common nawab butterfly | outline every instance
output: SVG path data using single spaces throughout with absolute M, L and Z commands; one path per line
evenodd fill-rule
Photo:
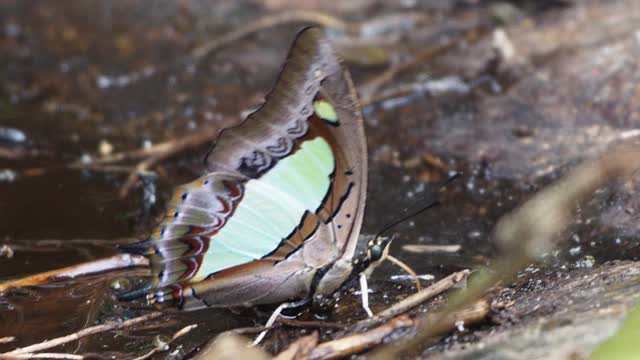
M 367 160 L 366 141 L 362 115 L 352 80 L 321 30 L 308 27 L 297 36 L 276 84 L 263 105 L 237 126 L 223 130 L 205 159 L 209 173 L 200 178 L 177 188 L 168 205 L 165 217 L 147 241 L 127 247 L 130 252 L 143 252 L 149 257 L 153 275 L 152 290 L 146 295 L 149 302 L 161 305 L 172 305 L 182 309 L 268 304 L 299 300 L 306 302 L 326 297 L 387 256 L 388 240 L 372 240 L 361 254 L 355 254 L 364 214 L 367 183 Z

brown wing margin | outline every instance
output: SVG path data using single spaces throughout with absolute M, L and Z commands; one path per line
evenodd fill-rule
M 367 185 L 367 151 L 363 117 L 355 88 L 348 70 L 343 65 L 333 50 L 328 46 L 330 53 L 326 53 L 326 62 L 335 64 L 333 71 L 329 73 L 322 79 L 319 96 L 326 100 L 334 106 L 338 117 L 338 125 L 328 127 L 333 134 L 336 144 L 335 151 L 338 165 L 334 179 L 334 188 L 343 190 L 333 191 L 327 205 L 332 209 L 333 217 L 330 222 L 336 236 L 337 244 L 341 249 L 343 258 L 351 258 L 354 254 L 363 220 Z
M 289 154 L 291 150 L 291 142 L 305 135 L 307 130 L 306 121 L 313 113 L 313 101 L 319 90 L 322 82 L 328 77 L 342 72 L 342 68 L 332 48 L 320 29 L 316 28 L 306 28 L 298 35 L 289 53 L 285 64 L 272 91 L 267 95 L 265 103 L 238 125 L 221 131 L 216 142 L 209 151 L 205 159 L 205 163 L 210 171 L 228 171 L 252 178 L 256 177 L 274 165 L 277 160 Z M 243 161 L 246 167 L 254 167 L 251 172 L 243 168 Z
M 355 89 L 348 70 L 344 67 L 321 29 L 311 27 L 302 30 L 297 37 L 288 55 L 284 66 L 273 89 L 267 96 L 264 104 L 237 126 L 221 130 L 217 141 L 204 159 L 210 171 L 228 171 L 246 178 L 257 178 L 276 164 L 279 160 L 292 153 L 303 140 L 319 135 L 329 139 L 338 162 L 344 163 L 343 169 L 335 174 L 334 190 L 349 189 L 352 195 L 345 197 L 343 191 L 332 191 L 324 210 L 329 210 L 337 242 L 346 256 L 352 256 L 355 250 L 355 242 L 361 228 L 366 195 L 367 173 L 366 140 L 361 112 Z M 338 125 L 325 123 L 323 128 L 311 125 L 318 120 L 314 113 L 313 101 L 318 97 L 327 100 L 335 107 L 339 120 Z
M 289 155 L 306 138 L 321 136 L 328 140 L 339 164 L 336 168 L 331 191 L 322 209 L 318 209 L 318 215 L 332 230 L 334 243 L 342 257 L 352 258 L 363 219 L 367 180 L 367 154 L 363 120 L 355 89 L 348 71 L 343 66 L 322 31 L 317 28 L 307 28 L 300 33 L 296 39 L 274 88 L 267 97 L 263 106 L 238 125 L 221 131 L 218 139 L 205 158 L 206 165 L 213 174 L 221 172 L 229 173 L 240 182 L 258 178 L 272 167 L 281 159 Z M 288 279 L 295 276 L 299 269 L 297 265 L 286 260 L 293 248 L 311 232 L 315 232 L 316 224 L 312 221 L 303 221 L 300 228 L 293 237 L 299 236 L 289 249 L 279 249 L 272 253 L 269 259 L 258 260 L 220 271 L 215 277 L 194 284 L 184 283 L 176 286 L 186 290 L 198 288 L 200 295 L 210 299 L 204 304 L 208 306 L 226 305 L 219 299 L 228 298 L 232 293 L 223 284 L 235 284 L 240 272 L 247 285 L 246 299 L 234 299 L 240 303 L 249 303 L 259 295 L 274 290 L 259 286 L 254 287 L 248 285 L 261 281 L 265 284 L 275 284 L 276 280 L 260 275 L 263 267 L 280 260 L 284 266 L 278 276 Z M 314 100 L 318 97 L 326 100 L 334 106 L 339 121 L 334 124 L 325 123 L 314 114 Z M 174 292 L 155 300 L 159 303 L 182 302 L 190 295 L 180 292 L 179 296 Z M 302 286 L 308 279 L 296 279 L 295 285 L 289 281 L 290 286 Z M 211 297 L 205 296 L 201 291 L 217 293 Z M 272 297 L 272 301 L 289 299 L 276 299 Z M 285 290 L 277 292 L 287 294 Z

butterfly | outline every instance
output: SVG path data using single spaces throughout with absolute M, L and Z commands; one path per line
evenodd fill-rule
M 362 114 L 354 86 L 349 73 L 320 29 L 307 28 L 297 35 L 278 80 L 263 105 L 237 126 L 222 130 L 205 159 L 208 173 L 192 182 L 178 187 L 168 203 L 165 217 L 146 241 L 127 247 L 126 251 L 143 253 L 149 256 L 153 277 L 147 299 L 152 304 L 169 305 L 188 310 L 209 307 L 249 306 L 299 300 L 307 302 L 329 296 L 386 256 L 389 241 L 372 239 L 361 254 L 355 254 L 363 220 L 367 186 L 367 147 Z

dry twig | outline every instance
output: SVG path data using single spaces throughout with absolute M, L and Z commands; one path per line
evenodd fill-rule
M 129 244 L 140 240 L 138 238 L 131 237 L 127 238 L 99 239 L 86 239 L 82 238 L 68 239 L 22 239 L 7 244 L 11 246 L 19 248 L 23 246 L 31 248 L 36 247 L 73 247 L 90 245 L 93 246 L 103 246 L 112 248 L 117 245 Z
M 285 350 L 279 353 L 273 360 L 287 360 L 308 359 L 311 353 L 315 348 L 318 344 L 319 336 L 318 332 L 314 332 L 313 334 L 300 338 L 293 343 Z
M 227 332 L 225 332 L 215 337 L 202 347 L 202 350 L 197 353 L 193 358 L 197 360 L 208 360 L 212 359 L 221 360 L 236 360 L 241 359 L 264 360 L 272 359 L 265 351 L 258 347 L 250 346 L 250 341 L 243 337 Z
M 227 335 L 232 336 L 248 334 L 258 334 L 264 331 L 278 328 L 282 326 L 282 324 L 278 322 L 269 327 L 264 326 L 260 326 L 244 327 L 231 329 L 226 331 L 218 336 L 225 336 Z
M 344 32 L 354 32 L 357 27 L 329 14 L 314 11 L 300 10 L 294 10 L 273 14 L 267 15 L 250 22 L 246 26 L 234 31 L 228 33 L 211 41 L 199 46 L 190 53 L 190 59 L 197 61 L 213 51 L 232 43 L 261 30 L 284 24 L 302 22 L 314 24 Z
M 359 353 L 368 349 L 382 342 L 382 340 L 396 330 L 409 328 L 414 325 L 414 321 L 405 315 L 393 319 L 382 325 L 362 333 L 347 336 L 320 344 L 314 349 L 309 358 L 312 359 L 332 359 L 346 357 L 352 354 Z
M 379 75 L 366 82 L 366 83 L 359 87 L 359 92 L 362 98 L 361 102 L 362 106 L 367 106 L 373 103 L 381 101 L 385 99 L 374 98 L 375 94 L 385 85 L 402 73 L 412 68 L 421 64 L 437 55 L 441 54 L 452 48 L 457 43 L 457 39 L 449 39 L 441 44 L 437 44 L 426 49 L 417 54 L 416 56 L 400 64 L 390 66 L 389 68 Z
M 149 172 L 151 169 L 163 161 L 185 151 L 203 146 L 212 142 L 218 132 L 211 129 L 205 129 L 196 134 L 185 137 L 175 140 L 168 141 L 162 151 L 155 152 L 150 156 L 136 165 L 135 169 L 129 176 L 121 188 L 120 193 L 121 198 L 126 197 L 132 188 L 137 182 L 142 174 Z
M 174 334 L 169 341 L 168 341 L 160 347 L 156 347 L 150 351 L 143 355 L 132 360 L 144 360 L 149 358 L 158 352 L 165 351 L 169 350 L 169 345 L 178 338 L 185 335 L 192 330 L 197 327 L 197 324 L 193 324 L 183 328 Z
M 85 359 L 85 356 L 81 355 L 65 353 L 25 353 L 27 354 L 8 355 L 0 354 L 0 359 L 3 360 L 29 359 L 51 359 L 74 360 L 81 360 Z
M 71 342 L 76 341 L 87 336 L 103 332 L 121 329 L 131 327 L 159 317 L 164 314 L 158 312 L 154 312 L 138 317 L 120 322 L 111 321 L 103 324 L 86 328 L 72 334 L 49 340 L 36 344 L 21 348 L 16 349 L 7 353 L 1 354 L 5 356 L 12 356 L 28 354 L 52 348 Z
M 363 107 L 385 100 L 388 97 L 380 97 L 376 96 L 379 90 L 394 79 L 399 75 L 415 67 L 420 65 L 433 58 L 448 51 L 461 42 L 459 38 L 464 38 L 469 41 L 478 39 L 483 32 L 482 27 L 476 27 L 466 31 L 460 36 L 448 38 L 441 43 L 436 44 L 425 49 L 412 58 L 399 64 L 393 65 L 379 75 L 369 80 L 358 89 L 361 96 L 361 103 Z
M 209 128 L 203 129 L 196 134 L 188 135 L 178 139 L 174 139 L 159 143 L 147 149 L 138 149 L 117 153 L 88 163 L 80 162 L 76 162 L 62 166 L 61 168 L 72 169 L 88 169 L 94 171 L 117 173 L 127 173 L 129 176 L 121 188 L 120 193 L 120 197 L 126 197 L 139 179 L 141 174 L 147 173 L 159 164 L 168 159 L 187 151 L 200 148 L 213 142 L 217 134 L 216 129 Z M 23 171 L 24 176 L 39 176 L 47 173 L 52 168 L 34 168 Z M 134 166 L 130 166 L 114 165 L 117 163 L 136 159 L 142 159 Z
M 415 319 L 411 319 L 405 315 L 393 318 L 382 325 L 362 333 L 347 336 L 334 340 L 319 344 L 310 354 L 309 359 L 318 360 L 322 360 L 342 358 L 368 350 L 381 343 L 386 337 L 399 330 L 420 329 L 429 326 L 440 319 L 439 314 L 426 314 Z M 437 335 L 441 335 L 450 332 L 461 324 L 472 324 L 484 320 L 489 312 L 489 304 L 485 301 L 480 301 L 472 306 L 455 313 L 447 315 L 444 323 L 447 325 L 440 328 Z
M 413 253 L 420 254 L 446 253 L 455 253 L 459 251 L 462 246 L 458 244 L 440 245 L 434 245 L 412 244 L 402 245 L 402 250 Z
M 104 272 L 112 270 L 119 270 L 134 267 L 144 267 L 148 266 L 148 260 L 145 256 L 126 254 L 121 254 L 110 257 L 54 270 L 32 275 L 22 278 L 8 281 L 0 283 L 0 294 L 11 288 L 16 287 L 32 286 L 46 283 L 57 280 L 74 278 L 80 276 L 85 276 Z
M 396 303 L 390 307 L 371 318 L 364 319 L 356 324 L 356 328 L 362 328 L 376 324 L 378 324 L 386 320 L 404 313 L 434 297 L 450 289 L 460 283 L 466 280 L 470 272 L 469 270 L 465 270 L 453 273 L 428 287 Z
M 8 336 L 0 338 L 0 344 L 4 344 L 12 342 L 16 340 L 17 339 L 13 336 Z

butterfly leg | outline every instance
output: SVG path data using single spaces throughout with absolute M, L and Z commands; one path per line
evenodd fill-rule
M 364 273 L 360 273 L 360 284 L 362 300 L 362 306 L 363 308 L 366 312 L 369 317 L 373 317 L 374 315 L 369 306 L 368 289 L 368 285 L 366 276 Z
M 267 334 L 270 329 L 284 310 L 292 308 L 298 308 L 305 305 L 309 303 L 309 299 L 305 299 L 295 302 L 282 303 L 276 308 L 269 318 L 265 326 L 266 329 L 259 334 L 253 342 L 252 346 L 258 345 L 264 338 Z

